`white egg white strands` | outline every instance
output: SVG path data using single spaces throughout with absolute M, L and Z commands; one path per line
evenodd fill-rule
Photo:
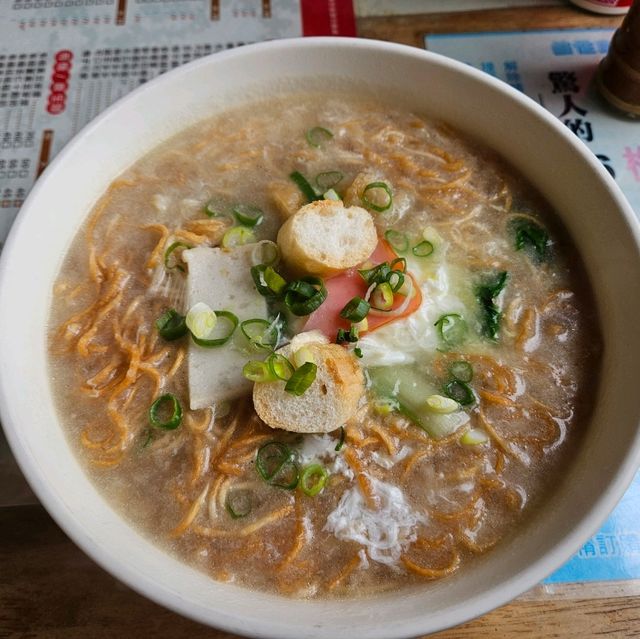
M 335 510 L 330 513 L 324 527 L 325 531 L 333 533 L 338 539 L 354 541 L 366 547 L 367 554 L 371 560 L 388 565 L 397 564 L 403 551 L 417 538 L 417 525 L 424 521 L 424 517 L 412 509 L 406 501 L 402 489 L 369 476 L 375 494 L 379 500 L 379 510 L 370 510 L 358 486 L 344 492 Z

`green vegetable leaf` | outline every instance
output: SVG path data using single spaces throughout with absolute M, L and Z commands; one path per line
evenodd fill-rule
M 505 270 L 486 277 L 482 283 L 476 287 L 476 297 L 480 306 L 482 329 L 482 334 L 492 340 L 497 340 L 499 331 L 502 314 L 495 302 L 495 299 L 505 287 L 508 278 L 508 274 Z
M 536 223 L 526 218 L 516 218 L 513 223 L 513 228 L 515 235 L 515 247 L 517 251 L 529 246 L 534 252 L 540 262 L 547 260 L 547 252 L 549 244 L 549 235 L 543 228 Z

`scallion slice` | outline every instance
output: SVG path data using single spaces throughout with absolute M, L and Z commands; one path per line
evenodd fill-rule
M 371 308 L 382 311 L 388 311 L 393 307 L 394 296 L 393 289 L 388 282 L 384 282 L 377 285 L 373 291 L 370 298 Z
M 405 274 L 402 272 L 397 270 L 393 270 L 388 274 L 387 282 L 391 288 L 394 293 L 398 292 L 403 286 L 405 281 Z
M 360 196 L 361 201 L 365 207 L 376 212 L 384 212 L 390 209 L 393 203 L 393 197 L 391 189 L 385 182 L 380 181 L 376 181 L 365 186 Z M 380 195 L 381 191 L 386 195 Z
M 253 507 L 253 495 L 249 490 L 243 489 L 238 489 L 236 490 L 230 490 L 227 494 L 225 502 L 225 508 L 232 518 L 236 519 L 245 517 L 250 514 Z
M 315 183 L 322 192 L 326 192 L 334 187 L 344 178 L 344 174 L 342 172 L 335 170 L 319 173 L 315 178 Z
M 437 328 L 443 342 L 449 347 L 458 345 L 464 341 L 467 331 L 467 325 L 463 317 L 456 313 L 449 313 L 441 316 L 434 324 Z
M 293 460 L 293 453 L 283 442 L 273 441 L 265 444 L 257 450 L 256 461 L 256 470 L 264 481 L 272 485 L 288 489 L 293 489 L 297 486 L 298 482 L 299 473 L 297 465 Z
M 455 379 L 461 382 L 468 383 L 473 380 L 473 369 L 470 363 L 466 361 L 460 360 L 451 363 L 448 368 L 450 375 Z
M 459 410 L 459 406 L 458 402 L 450 397 L 434 394 L 426 398 L 426 408 L 432 412 L 439 414 L 449 414 Z
M 200 338 L 192 333 L 192 339 L 197 345 L 208 348 L 218 347 L 227 343 L 233 334 L 239 323 L 238 317 L 229 311 L 215 311 L 217 319 L 214 331 L 220 334 L 214 337 Z M 216 330 L 222 325 L 223 327 L 220 331 Z
M 246 204 L 238 204 L 233 207 L 232 211 L 239 224 L 248 227 L 254 227 L 260 225 L 264 219 L 264 214 L 261 208 L 254 205 Z
M 324 200 L 339 201 L 342 199 L 334 189 L 329 189 L 328 191 L 324 192 L 323 197 Z
M 399 257 L 390 262 L 390 270 L 398 270 L 402 272 L 402 273 L 406 273 L 407 269 L 407 262 L 405 258 Z
M 337 334 L 336 343 L 339 344 L 352 343 L 356 343 L 359 339 L 359 331 L 358 327 L 353 323 L 348 331 L 342 328 L 338 329 Z
M 166 340 L 171 341 L 175 340 L 185 335 L 188 331 L 184 316 L 178 313 L 175 309 L 172 308 L 167 310 L 155 321 L 155 325 L 161 337 Z
M 328 477 L 328 473 L 322 465 L 318 464 L 311 464 L 303 469 L 300 475 L 299 485 L 303 492 L 308 496 L 314 496 L 322 491 L 326 483 Z
M 171 244 L 166 250 L 164 254 L 164 264 L 166 269 L 169 270 L 177 269 L 182 272 L 186 272 L 185 268 L 178 260 L 174 252 L 179 249 L 189 249 L 193 248 L 192 246 L 183 242 L 177 241 Z M 173 260 L 170 259 L 173 254 L 173 256 Z
M 259 264 L 251 267 L 250 272 L 255 285 L 258 292 L 265 297 L 269 297 L 274 295 L 274 293 L 268 286 L 266 282 L 265 275 L 266 268 L 269 268 L 264 264 Z
M 464 434 L 460 439 L 460 443 L 467 446 L 474 446 L 482 444 L 487 442 L 489 438 L 487 434 L 484 430 L 480 429 L 471 429 L 464 433 Z
M 444 390 L 445 395 L 463 406 L 469 405 L 474 403 L 476 398 L 471 388 L 464 382 L 457 380 L 453 380 L 445 385 Z
M 323 127 L 317 126 L 308 130 L 305 135 L 307 141 L 312 147 L 319 148 L 323 142 L 333 138 L 333 133 L 329 130 Z
M 432 254 L 434 250 L 433 244 L 430 241 L 424 240 L 412 248 L 412 252 L 414 256 L 419 257 L 426 257 Z
M 280 252 L 276 243 L 270 240 L 261 240 L 256 247 L 253 254 L 254 264 L 261 264 L 265 266 L 275 266 L 279 262 L 280 256 Z
M 349 301 L 340 312 L 341 317 L 355 323 L 362 321 L 366 317 L 370 310 L 371 306 L 369 303 L 360 297 L 356 296 Z
M 290 174 L 290 178 L 298 187 L 309 203 L 323 198 L 318 195 L 313 188 L 306 178 L 298 171 L 295 171 Z
M 166 430 L 174 430 L 180 425 L 182 418 L 182 408 L 180 403 L 176 396 L 170 393 L 165 393 L 156 399 L 151 405 L 148 412 L 149 423 L 154 427 Z M 165 412 L 167 407 L 172 411 L 166 420 L 161 417 L 161 413 Z
M 251 360 L 244 365 L 242 372 L 244 377 L 249 380 L 258 383 L 263 383 L 271 381 L 274 381 L 274 377 L 266 363 L 261 361 Z
M 232 248 L 255 242 L 255 235 L 250 229 L 244 226 L 237 226 L 227 230 L 222 239 L 221 244 L 223 248 Z
M 358 271 L 360 275 L 368 285 L 374 284 L 374 283 L 378 284 L 386 282 L 391 271 L 389 263 L 384 262 L 370 269 L 360 270 Z
M 397 231 L 392 229 L 390 229 L 385 232 L 384 236 L 387 241 L 396 252 L 402 253 L 407 251 L 409 246 L 409 240 L 406 234 Z
M 264 271 L 264 280 L 267 286 L 271 291 L 277 295 L 282 293 L 287 284 L 286 280 L 270 266 L 267 266 Z
M 327 291 L 322 280 L 316 277 L 307 276 L 288 284 L 285 290 L 284 302 L 287 307 L 294 315 L 301 316 L 308 315 L 317 309 L 325 300 L 327 296 Z
M 317 370 L 317 364 L 310 362 L 306 362 L 291 375 L 285 386 L 285 391 L 296 396 L 301 396 L 311 385 L 316 378 Z
M 253 346 L 267 350 L 274 350 L 277 346 L 280 335 L 277 321 L 271 322 L 258 318 L 243 321 L 240 325 L 241 332 Z
M 218 205 L 214 200 L 210 200 L 204 207 L 204 213 L 209 217 L 213 218 L 222 217 L 226 217 L 226 215 L 220 211 L 220 207 Z
M 191 332 L 194 337 L 201 339 L 206 339 L 214 329 L 217 321 L 217 317 L 214 311 L 205 303 L 199 302 L 192 306 L 188 312 L 185 321 L 187 327 Z
M 337 453 L 338 452 L 343 448 L 345 440 L 345 429 L 344 427 L 340 427 L 340 435 L 338 443 L 335 447 L 334 449 Z
M 271 375 L 274 378 L 286 381 L 290 380 L 295 371 L 295 369 L 287 357 L 279 353 L 273 353 L 267 360 L 267 365 Z

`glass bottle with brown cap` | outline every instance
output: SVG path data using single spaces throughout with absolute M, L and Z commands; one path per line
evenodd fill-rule
M 600 64 L 597 75 L 597 85 L 604 98 L 615 107 L 634 117 L 640 116 L 640 0 L 635 0 L 621 25 L 615 32 L 607 55 Z

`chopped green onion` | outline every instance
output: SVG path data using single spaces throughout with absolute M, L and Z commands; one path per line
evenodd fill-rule
M 299 485 L 303 492 L 308 496 L 314 496 L 322 491 L 326 483 L 328 477 L 328 473 L 322 465 L 318 464 L 312 464 L 303 469 L 300 475 Z
M 323 127 L 317 126 L 308 130 L 305 135 L 307 141 L 310 145 L 314 147 L 319 148 L 323 142 L 332 138 L 333 138 L 333 133 L 329 130 Z
M 393 412 L 398 411 L 400 407 L 398 400 L 392 397 L 382 397 L 384 398 L 379 398 L 374 401 L 373 406 L 375 412 L 383 416 L 391 414 Z
M 290 178 L 298 187 L 302 193 L 306 198 L 308 202 L 312 202 L 322 198 L 318 196 L 314 189 L 305 177 L 298 171 L 295 171 L 290 174 Z
M 241 332 L 253 346 L 263 349 L 272 350 L 276 348 L 280 337 L 277 322 L 270 322 L 263 319 L 256 318 L 243 321 L 240 325 Z
M 362 321 L 366 317 L 370 310 L 371 306 L 369 303 L 360 297 L 356 296 L 349 301 L 340 312 L 341 317 L 355 323 Z
M 385 283 L 378 284 L 370 296 L 371 308 L 382 311 L 387 311 L 391 309 L 393 304 L 394 298 L 393 290 L 391 286 L 388 282 L 383 282 Z
M 433 244 L 430 241 L 424 240 L 412 248 L 412 252 L 414 256 L 419 257 L 426 257 L 432 254 L 434 250 Z
M 233 519 L 243 518 L 250 514 L 253 506 L 253 497 L 250 491 L 243 489 L 239 489 L 237 490 L 230 490 L 227 494 L 225 505 L 226 509 Z
M 361 201 L 365 207 L 376 212 L 385 212 L 391 208 L 393 201 L 392 192 L 390 188 L 385 182 L 377 181 L 369 184 L 365 187 L 360 196 Z M 371 191 L 371 197 L 375 197 L 377 192 L 378 194 L 377 201 L 373 201 L 367 194 Z M 384 192 L 386 196 L 380 204 L 380 191 Z
M 473 378 L 473 369 L 470 363 L 466 361 L 459 360 L 452 362 L 448 368 L 450 375 L 455 379 L 462 382 L 466 383 L 470 382 Z
M 355 356 L 358 358 L 362 358 L 363 357 L 363 353 L 361 348 L 359 347 L 355 347 L 353 351 Z
M 495 299 L 505 287 L 508 278 L 508 274 L 505 270 L 488 276 L 484 279 L 483 283 L 476 287 L 476 295 L 481 311 L 481 321 L 483 334 L 491 340 L 497 340 L 502 314 L 495 302 Z
M 242 226 L 235 226 L 225 232 L 221 243 L 223 248 L 232 248 L 255 242 L 255 235 L 249 228 Z
M 149 423 L 154 427 L 166 430 L 174 430 L 180 425 L 182 418 L 182 408 L 180 403 L 176 396 L 170 393 L 165 393 L 156 399 L 151 405 L 148 412 Z M 164 412 L 164 407 L 168 405 L 171 410 L 171 415 L 164 421 L 160 416 L 160 412 Z
M 451 398 L 435 394 L 429 396 L 426 401 L 426 405 L 428 409 L 435 413 L 442 414 L 449 414 L 457 411 L 459 408 L 458 402 Z
M 290 380 L 295 371 L 295 370 L 288 358 L 278 353 L 273 353 L 267 360 L 267 365 L 272 376 L 278 379 L 286 381 Z
M 264 280 L 268 288 L 272 291 L 277 295 L 282 293 L 287 284 L 286 280 L 279 274 L 270 266 L 267 266 L 264 271 Z
M 167 249 L 164 254 L 164 264 L 166 269 L 171 270 L 176 268 L 182 272 L 186 271 L 185 267 L 181 264 L 179 262 L 176 256 L 174 255 L 173 263 L 170 263 L 170 259 L 173 253 L 178 249 L 189 249 L 193 248 L 192 246 L 183 242 L 177 241 L 171 244 Z
M 265 444 L 257 450 L 256 461 L 256 469 L 264 481 L 272 485 L 292 490 L 297 486 L 298 482 L 299 473 L 297 465 L 293 460 L 293 452 L 284 444 L 277 441 L 273 441 Z
M 217 204 L 214 200 L 210 200 L 204 207 L 204 211 L 207 216 L 212 218 L 221 217 L 226 217 L 225 213 L 221 213 Z
M 216 337 L 200 338 L 192 333 L 192 338 L 195 343 L 200 346 L 210 348 L 221 346 L 228 342 L 237 327 L 239 323 L 238 317 L 231 312 L 222 310 L 223 311 L 214 311 L 217 317 L 216 328 L 220 327 L 220 320 L 223 320 L 222 325 L 226 324 L 225 331 L 220 336 Z
M 360 270 L 358 271 L 360 275 L 369 286 L 374 283 L 378 284 L 386 282 L 391 271 L 391 268 L 388 263 L 384 262 L 370 269 Z
M 276 243 L 270 240 L 263 240 L 257 244 L 256 248 L 260 256 L 255 255 L 255 251 L 254 250 L 255 263 L 264 265 L 265 266 L 274 266 L 279 262 L 280 256 L 280 252 Z
M 445 385 L 444 390 L 445 395 L 463 406 L 469 405 L 475 402 L 475 396 L 471 388 L 465 383 L 458 380 L 453 380 Z
M 285 386 L 285 391 L 297 396 L 301 396 L 311 385 L 316 378 L 317 370 L 317 364 L 310 362 L 306 362 L 291 375 Z
M 359 340 L 358 327 L 353 323 L 348 331 L 342 328 L 338 329 L 336 341 L 337 344 L 355 343 Z
M 172 308 L 167 310 L 155 321 L 155 325 L 161 337 L 166 340 L 171 341 L 175 340 L 185 335 L 188 331 L 184 316 L 178 313 L 175 309 Z
M 547 251 L 549 243 L 549 235 L 540 225 L 527 218 L 516 218 L 512 221 L 512 225 L 515 235 L 515 246 L 516 250 L 522 250 L 527 244 L 533 249 L 539 261 L 544 261 L 547 256 Z
M 323 194 L 323 200 L 341 201 L 341 197 L 338 194 L 334 189 L 330 189 Z
M 299 480 L 299 469 L 297 464 L 293 461 L 289 461 L 282 466 L 279 472 L 269 483 L 274 486 L 289 490 L 293 490 L 297 487 Z
M 471 429 L 464 433 L 460 440 L 463 445 L 472 446 L 482 444 L 487 442 L 489 438 L 487 434 L 484 430 L 480 429 Z
M 391 288 L 394 293 L 399 291 L 403 287 L 405 280 L 405 275 L 402 271 L 392 270 L 389 274 L 387 281 Z
M 274 295 L 274 293 L 267 285 L 265 277 L 265 272 L 268 267 L 264 263 L 251 267 L 250 272 L 255 285 L 258 292 L 265 297 L 269 297 Z
M 407 235 L 392 229 L 390 229 L 385 232 L 384 236 L 387 241 L 395 251 L 400 252 L 404 252 L 408 250 L 409 242 Z
M 206 339 L 214 329 L 217 319 L 215 312 L 205 303 L 199 302 L 192 306 L 187 313 L 185 322 L 188 328 L 194 336 L 200 339 Z
M 405 258 L 401 257 L 393 260 L 390 264 L 390 268 L 392 271 L 395 270 L 399 270 L 403 273 L 406 273 L 407 267 L 407 262 Z M 401 265 L 401 269 L 396 269 L 397 264 Z
M 251 360 L 245 364 L 242 370 L 243 376 L 247 379 L 254 382 L 261 383 L 272 381 L 275 379 L 267 364 L 261 361 Z
M 341 450 L 344 445 L 345 441 L 345 429 L 344 427 L 340 427 L 340 435 L 338 443 L 335 447 L 334 449 L 337 453 Z
M 443 342 L 448 346 L 455 346 L 460 344 L 465 338 L 467 331 L 467 326 L 466 322 L 462 316 L 456 313 L 450 313 L 440 317 L 434 324 L 437 328 Z
M 308 315 L 317 309 L 325 300 L 327 296 L 327 291 L 322 280 L 316 277 L 308 276 L 296 281 L 289 283 L 285 289 L 284 302 L 288 309 L 296 316 L 303 316 Z
M 315 183 L 321 191 L 325 192 L 333 188 L 344 178 L 344 174 L 341 172 L 336 170 L 319 173 L 315 178 Z
M 293 353 L 293 361 L 296 368 L 301 367 L 304 363 L 309 362 L 315 363 L 315 358 L 310 348 L 304 346 L 299 349 Z
M 232 211 L 239 224 L 248 227 L 254 227 L 260 225 L 264 219 L 264 214 L 261 208 L 254 205 L 246 204 L 238 204 L 233 207 Z

